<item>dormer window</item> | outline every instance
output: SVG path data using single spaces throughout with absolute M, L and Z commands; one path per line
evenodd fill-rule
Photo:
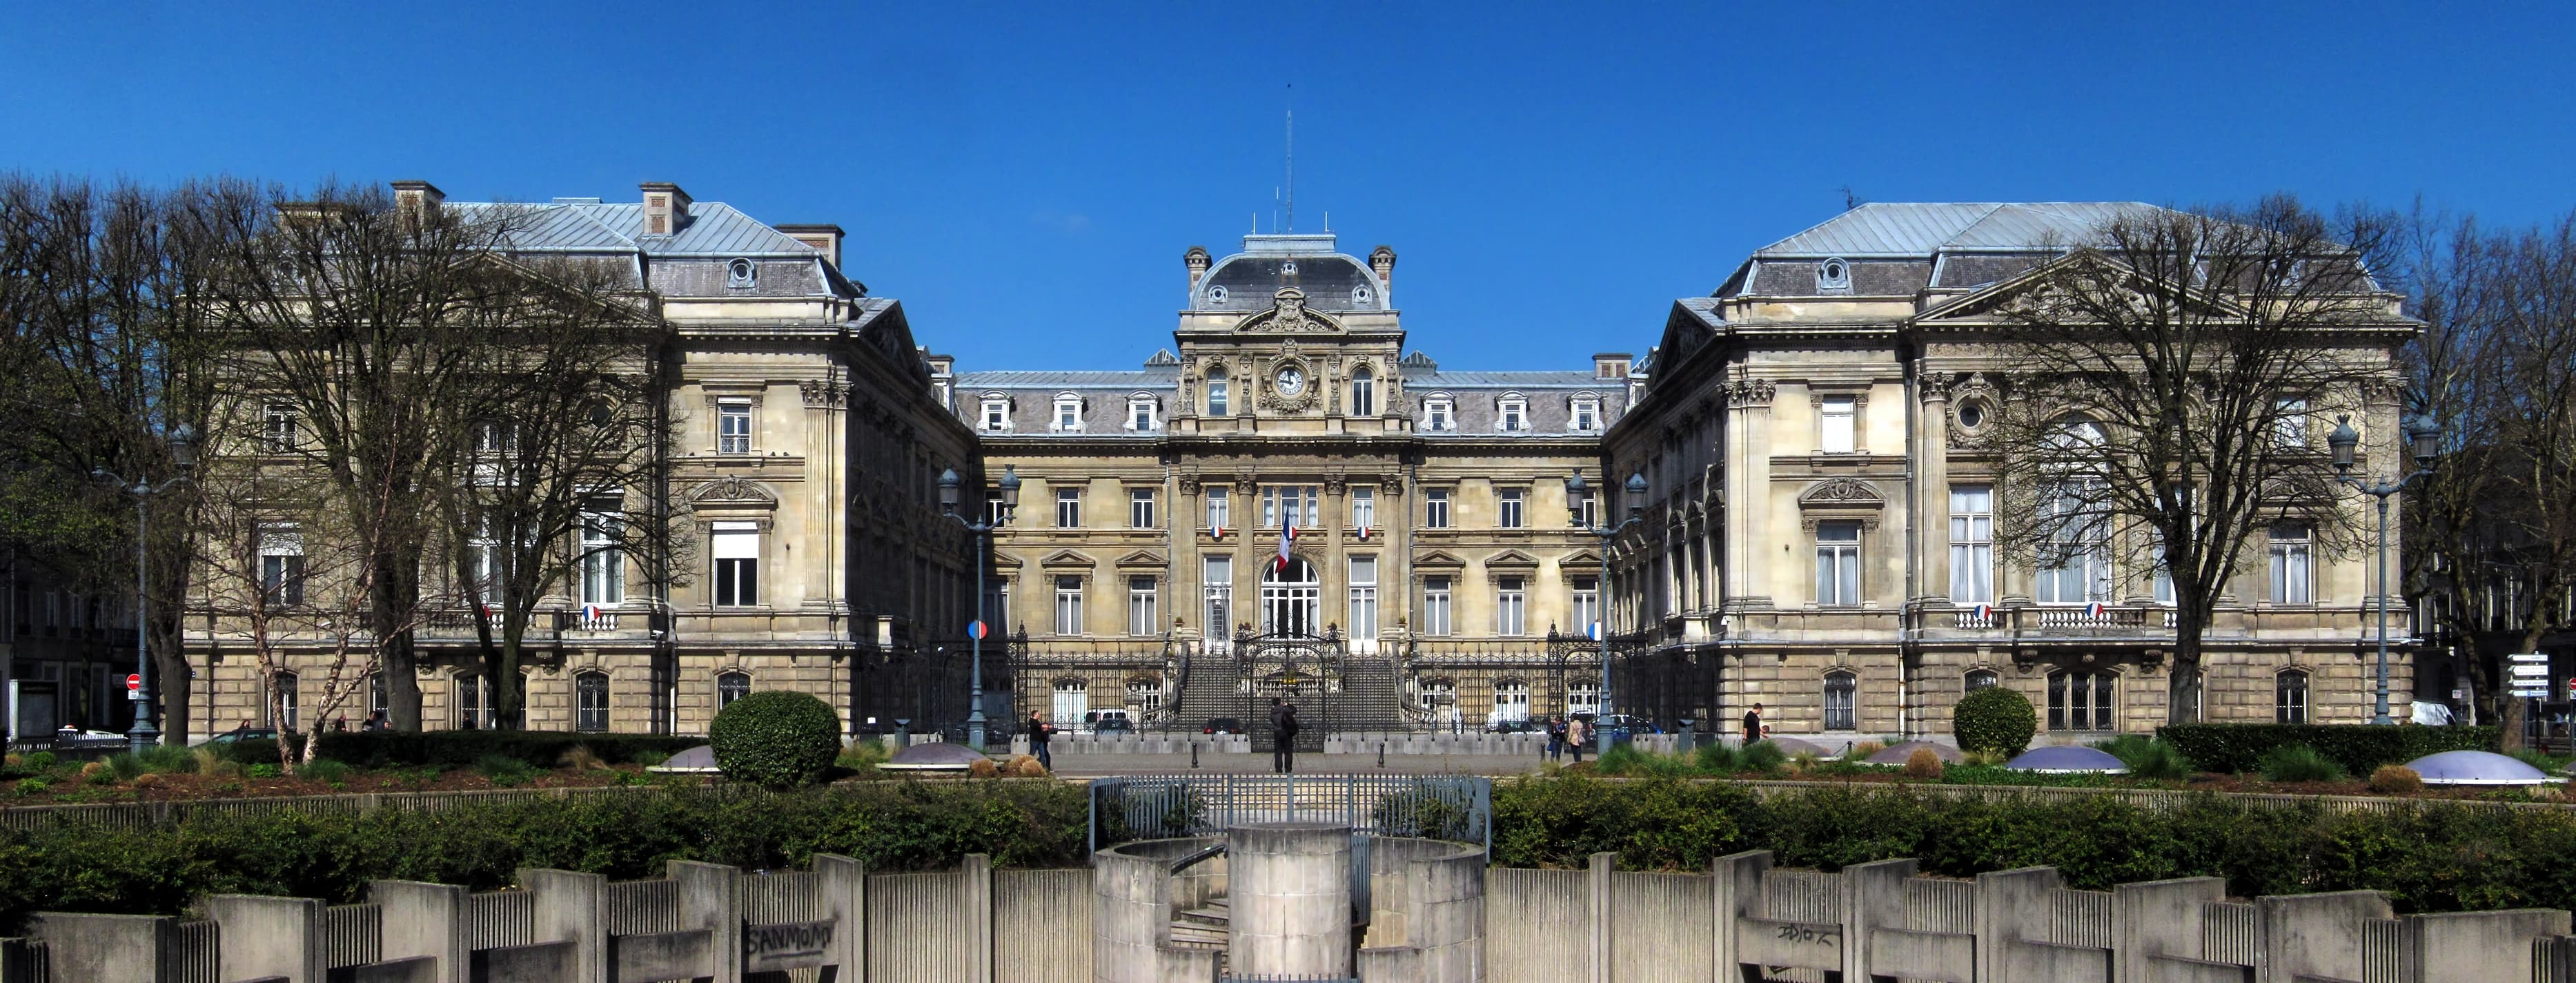
M 981 398 L 980 411 L 980 429 L 990 432 L 1006 431 L 1010 428 L 1009 401 L 1007 397 L 996 395 L 988 395 Z
M 727 265 L 727 286 L 731 289 L 750 289 L 756 286 L 757 267 L 753 262 L 744 258 L 737 258 L 729 261 Z
M 1066 392 L 1055 397 L 1053 404 L 1053 411 L 1051 429 L 1060 432 L 1078 432 L 1083 429 L 1081 416 L 1082 402 L 1079 396 Z
M 1850 268 L 1848 262 L 1840 258 L 1831 258 L 1818 265 L 1817 282 L 1819 293 L 1847 292 L 1851 289 Z
M 1225 304 L 1228 298 L 1228 289 L 1221 285 L 1211 285 L 1207 291 L 1208 301 L 1212 304 Z
M 1503 433 L 1522 432 L 1529 430 L 1529 424 L 1526 399 L 1516 394 L 1511 394 L 1498 399 L 1497 404 L 1498 427 Z
M 1427 431 L 1447 431 L 1454 430 L 1453 404 L 1449 397 L 1438 396 L 1425 399 L 1423 428 Z
M 1373 291 L 1366 285 L 1352 287 L 1351 294 L 1351 300 L 1356 305 L 1365 305 L 1371 303 L 1373 299 Z
M 1129 400 L 1129 408 L 1126 428 L 1131 431 L 1142 432 L 1150 432 L 1159 429 L 1156 408 L 1156 402 L 1151 396 L 1131 396 Z
M 1597 396 L 1586 394 L 1574 397 L 1570 403 L 1570 428 L 1577 432 L 1595 432 L 1601 429 L 1600 401 Z

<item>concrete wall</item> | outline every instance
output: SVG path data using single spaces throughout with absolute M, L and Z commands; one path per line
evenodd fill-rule
M 1084 983 L 1092 978 L 1092 872 L 1083 868 L 1049 870 L 1005 870 L 993 872 L 993 927 L 994 979 L 1020 983 Z
M 1488 930 L 1486 952 L 1487 978 L 1495 983 L 1559 983 L 1588 980 L 1593 931 L 1589 878 L 1586 871 L 1497 867 L 1487 873 Z

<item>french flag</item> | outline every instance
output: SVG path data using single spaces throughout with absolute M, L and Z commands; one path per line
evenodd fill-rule
M 1371 531 L 1369 526 L 1364 524 L 1357 527 L 1357 538 L 1362 541 L 1370 539 Z
M 1284 521 L 1275 568 L 1283 573 L 1291 557 L 1291 550 L 1298 534 L 1294 521 Z
M 1221 523 L 1217 523 L 1212 526 L 1212 534 L 1214 538 L 1222 539 L 1226 533 L 1225 526 Z

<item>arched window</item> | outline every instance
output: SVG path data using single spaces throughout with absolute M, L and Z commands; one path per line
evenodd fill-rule
M 1375 387 L 1373 376 L 1369 369 L 1363 366 L 1354 371 L 1351 384 L 1351 415 L 1361 417 L 1375 416 L 1377 412 Z
M 1206 377 L 1207 401 L 1207 414 L 1211 416 L 1222 416 L 1229 415 L 1229 393 L 1227 372 L 1221 367 L 1209 369 Z
M 1857 729 L 1856 699 L 1857 687 L 1856 675 L 1848 670 L 1827 673 L 1823 682 L 1824 707 L 1823 712 L 1823 729 L 1830 731 L 1848 731 Z
M 282 732 L 291 732 L 299 730 L 300 716 L 300 679 L 296 673 L 280 672 L 274 678 L 276 700 L 275 711 L 278 715 L 274 725 Z
M 2302 670 L 2288 670 L 2276 674 L 2276 722 L 2284 724 L 2304 724 L 2309 722 L 2309 674 Z
M 1265 565 L 1261 583 L 1262 626 L 1265 634 L 1307 637 L 1319 634 L 1320 581 L 1317 570 L 1303 558 L 1292 558 L 1283 566 L 1275 562 Z
M 747 695 L 751 692 L 751 677 L 746 673 L 736 671 L 720 674 L 717 679 L 718 710 Z
M 1059 679 L 1053 683 L 1052 690 L 1053 699 L 1051 720 L 1059 724 L 1067 724 L 1083 720 L 1088 710 L 1087 683 L 1079 679 Z
M 1527 682 L 1516 679 L 1507 679 L 1496 682 L 1492 719 L 1496 721 L 1520 721 L 1529 719 L 1530 690 Z
M 2048 678 L 2048 729 L 2053 730 L 2116 730 L 2115 697 L 2115 675 L 2102 672 L 2065 670 L 2051 673 Z
M 1964 692 L 1973 692 L 1999 685 L 1999 676 L 1995 671 L 1986 669 L 1976 669 L 1967 673 L 1964 680 Z
M 575 675 L 576 716 L 574 729 L 585 732 L 605 732 L 609 726 L 609 678 L 605 673 L 593 671 Z

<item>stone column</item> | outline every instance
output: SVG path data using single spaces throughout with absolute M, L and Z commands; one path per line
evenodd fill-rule
M 866 871 L 859 861 L 845 856 L 817 853 L 812 857 L 812 868 L 821 883 L 818 888 L 823 914 L 834 921 L 834 934 L 830 950 L 836 970 L 833 979 L 860 983 L 866 976 Z
M 533 941 L 537 943 L 562 942 L 571 945 L 571 973 L 563 983 L 610 983 L 608 893 L 605 876 L 558 870 L 534 869 L 519 871 L 517 880 L 533 897 Z
M 1228 830 L 1228 873 L 1232 912 L 1229 949 L 1233 972 L 1248 976 L 1348 976 L 1353 968 L 1350 828 L 1343 824 L 1290 822 L 1235 826 Z
M 386 880 L 370 882 L 369 899 L 379 906 L 381 925 L 381 958 L 388 962 L 417 957 L 430 957 L 436 959 L 435 983 L 468 983 L 471 950 L 466 913 L 468 889 L 462 886 L 420 882 Z
M 1749 851 L 1721 857 L 1715 861 L 1711 872 L 1714 895 L 1713 943 L 1716 966 L 1722 979 L 1734 979 L 1741 975 L 1742 959 L 1737 942 L 1738 918 L 1768 914 L 1762 892 L 1762 879 L 1774 863 L 1771 851 Z
M 289 983 L 325 983 L 327 968 L 321 925 L 324 902 L 318 899 L 244 895 L 212 895 L 198 902 L 202 911 L 219 926 L 221 976 L 226 979 L 253 979 L 272 978 Z
M 1948 597 L 1951 576 L 1948 543 L 1948 476 L 1946 451 L 1949 420 L 1948 384 L 1919 369 L 1916 375 L 1920 401 L 1911 411 L 1917 415 L 1914 446 L 1909 449 L 1915 463 L 1917 497 L 1910 507 L 1914 509 L 1916 538 L 1911 564 L 1918 573 L 1917 592 L 1923 600 Z
M 2158 957 L 2179 957 L 2197 960 L 2202 956 L 2201 940 L 2204 904 L 2226 900 L 2226 884 L 2224 878 L 2202 877 L 2116 885 L 2113 890 L 2113 978 L 2121 980 L 2156 980 Z
M 668 862 L 666 877 L 677 884 L 679 907 L 677 930 L 682 931 L 705 930 L 711 933 L 710 942 L 714 957 L 711 976 L 703 979 L 703 983 L 743 983 L 743 918 L 740 881 L 743 872 L 733 866 L 678 860 Z
M 1613 879 L 1617 854 L 1612 851 L 1590 854 L 1587 875 L 1589 910 L 1589 961 L 1587 965 L 1589 983 L 1612 983 L 1615 963 L 1613 924 L 1616 916 Z
M 984 854 L 966 854 L 962 861 L 960 874 L 963 884 L 962 901 L 969 945 L 968 962 L 970 983 L 994 983 L 993 945 L 994 909 L 990 857 Z
M 1870 980 L 1872 975 L 1869 958 L 1872 936 L 1880 929 L 1904 930 L 1906 923 L 1905 881 L 1916 873 L 1918 861 L 1913 859 L 1893 859 L 1851 866 L 1845 869 L 1844 885 L 1848 896 L 1845 905 L 1849 918 L 1844 937 L 1844 978 L 1850 980 Z

